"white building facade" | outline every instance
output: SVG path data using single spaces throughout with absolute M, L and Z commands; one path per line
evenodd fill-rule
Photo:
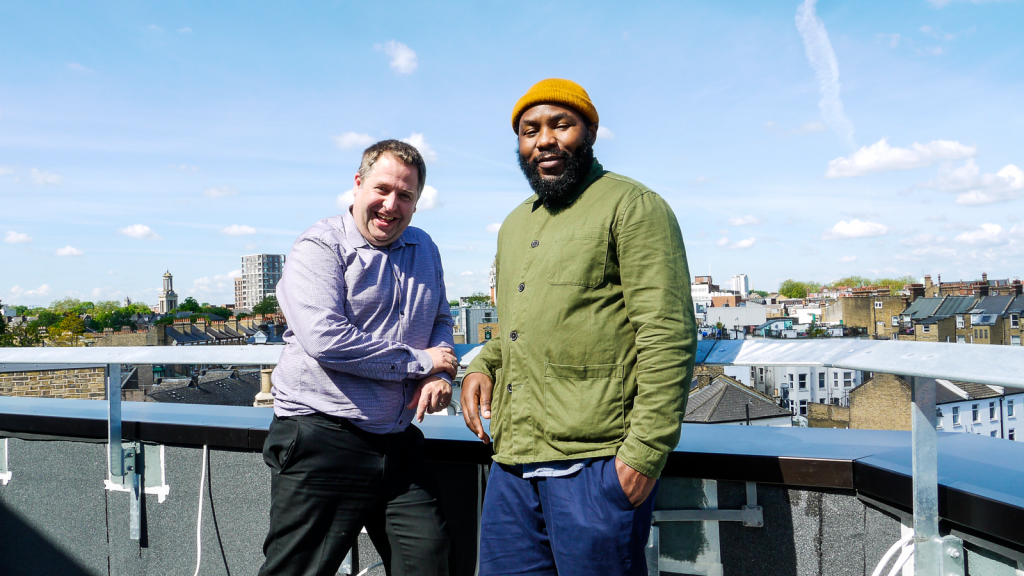
M 746 298 L 749 292 L 749 277 L 745 274 L 739 274 L 732 277 L 731 282 L 731 290 L 738 293 L 744 298 Z
M 165 314 L 178 307 L 178 298 L 173 289 L 173 277 L 168 270 L 163 276 L 163 283 L 162 290 L 160 294 L 157 309 L 157 313 Z
M 237 292 L 235 306 L 239 308 L 251 309 L 265 298 L 269 296 L 276 296 L 276 288 L 283 272 L 286 256 L 282 254 L 256 254 L 242 256 L 241 290 Z M 242 295 L 239 303 L 237 294 Z
M 806 416 L 808 403 L 817 403 L 830 404 L 849 407 L 849 392 L 864 381 L 862 371 L 806 366 L 756 366 L 744 367 L 738 366 L 726 368 L 726 374 L 731 376 L 764 394 L 776 398 L 782 407 L 790 409 L 795 416 Z
M 1000 396 L 971 399 L 961 388 L 950 382 L 942 379 L 936 381 L 938 386 L 942 386 L 962 398 L 962 400 L 937 404 L 936 425 L 938 430 L 948 432 L 970 433 L 1016 441 L 1022 441 L 1020 436 L 1024 431 L 1022 411 L 1024 407 L 1024 392 L 1006 394 L 1006 389 L 1000 386 L 989 386 Z

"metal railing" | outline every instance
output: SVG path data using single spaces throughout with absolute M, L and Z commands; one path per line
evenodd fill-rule
M 802 366 L 848 369 L 900 375 L 908 379 L 912 389 L 912 416 L 913 506 L 915 573 L 922 576 L 943 573 L 951 567 L 951 555 L 943 551 L 950 537 L 940 538 L 939 531 L 937 463 L 936 398 L 934 384 L 923 379 L 940 378 L 995 385 L 1024 386 L 1024 349 L 1010 346 L 990 346 L 919 342 L 831 339 L 816 341 L 780 341 L 748 340 L 699 342 L 696 363 L 705 365 Z M 41 348 L 0 348 L 0 363 L 46 364 L 103 364 L 107 366 L 108 436 L 111 474 L 132 481 L 131 536 L 138 539 L 138 504 L 140 489 L 134 468 L 135 452 L 123 449 L 121 429 L 121 366 L 128 364 L 180 364 L 275 365 L 278 361 L 283 348 L 266 346 L 219 346 L 209 347 Z

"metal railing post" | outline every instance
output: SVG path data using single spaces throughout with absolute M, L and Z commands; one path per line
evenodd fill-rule
M 937 467 L 937 431 L 935 426 L 936 392 L 934 381 L 909 376 L 912 392 L 912 455 L 914 546 L 914 571 L 916 576 L 932 576 L 942 573 L 942 541 L 939 534 Z
M 110 472 L 113 477 L 120 477 L 125 475 L 124 462 L 124 454 L 122 444 L 121 386 L 121 364 L 108 364 L 106 372 L 106 391 L 108 406 L 108 441 Z

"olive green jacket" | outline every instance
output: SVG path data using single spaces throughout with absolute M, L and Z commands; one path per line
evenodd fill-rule
M 627 465 L 648 476 L 658 477 L 678 439 L 694 363 L 696 332 L 688 268 L 682 236 L 673 211 L 661 197 L 636 181 L 605 171 L 596 159 L 574 203 L 561 210 L 548 210 L 535 195 L 508 215 L 499 232 L 496 263 L 499 336 L 489 341 L 466 371 L 484 373 L 494 381 L 491 424 L 496 462 L 514 464 L 618 455 Z

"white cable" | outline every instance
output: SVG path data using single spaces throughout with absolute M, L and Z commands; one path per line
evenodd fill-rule
M 359 572 L 356 576 L 366 576 L 371 569 L 378 567 L 383 565 L 383 562 L 379 562 L 375 564 L 374 564 Z
M 913 532 L 898 541 L 884 554 L 871 576 L 880 576 L 882 571 L 894 553 L 906 545 L 913 537 Z
M 894 576 L 903 568 L 904 564 L 914 558 L 914 545 L 910 545 L 903 548 L 900 556 L 890 571 L 888 576 Z
M 193 576 L 198 576 L 201 563 L 201 529 L 202 521 L 203 499 L 208 456 L 208 445 L 204 445 L 203 448 L 200 485 L 197 520 L 196 543 L 197 551 L 196 568 Z

